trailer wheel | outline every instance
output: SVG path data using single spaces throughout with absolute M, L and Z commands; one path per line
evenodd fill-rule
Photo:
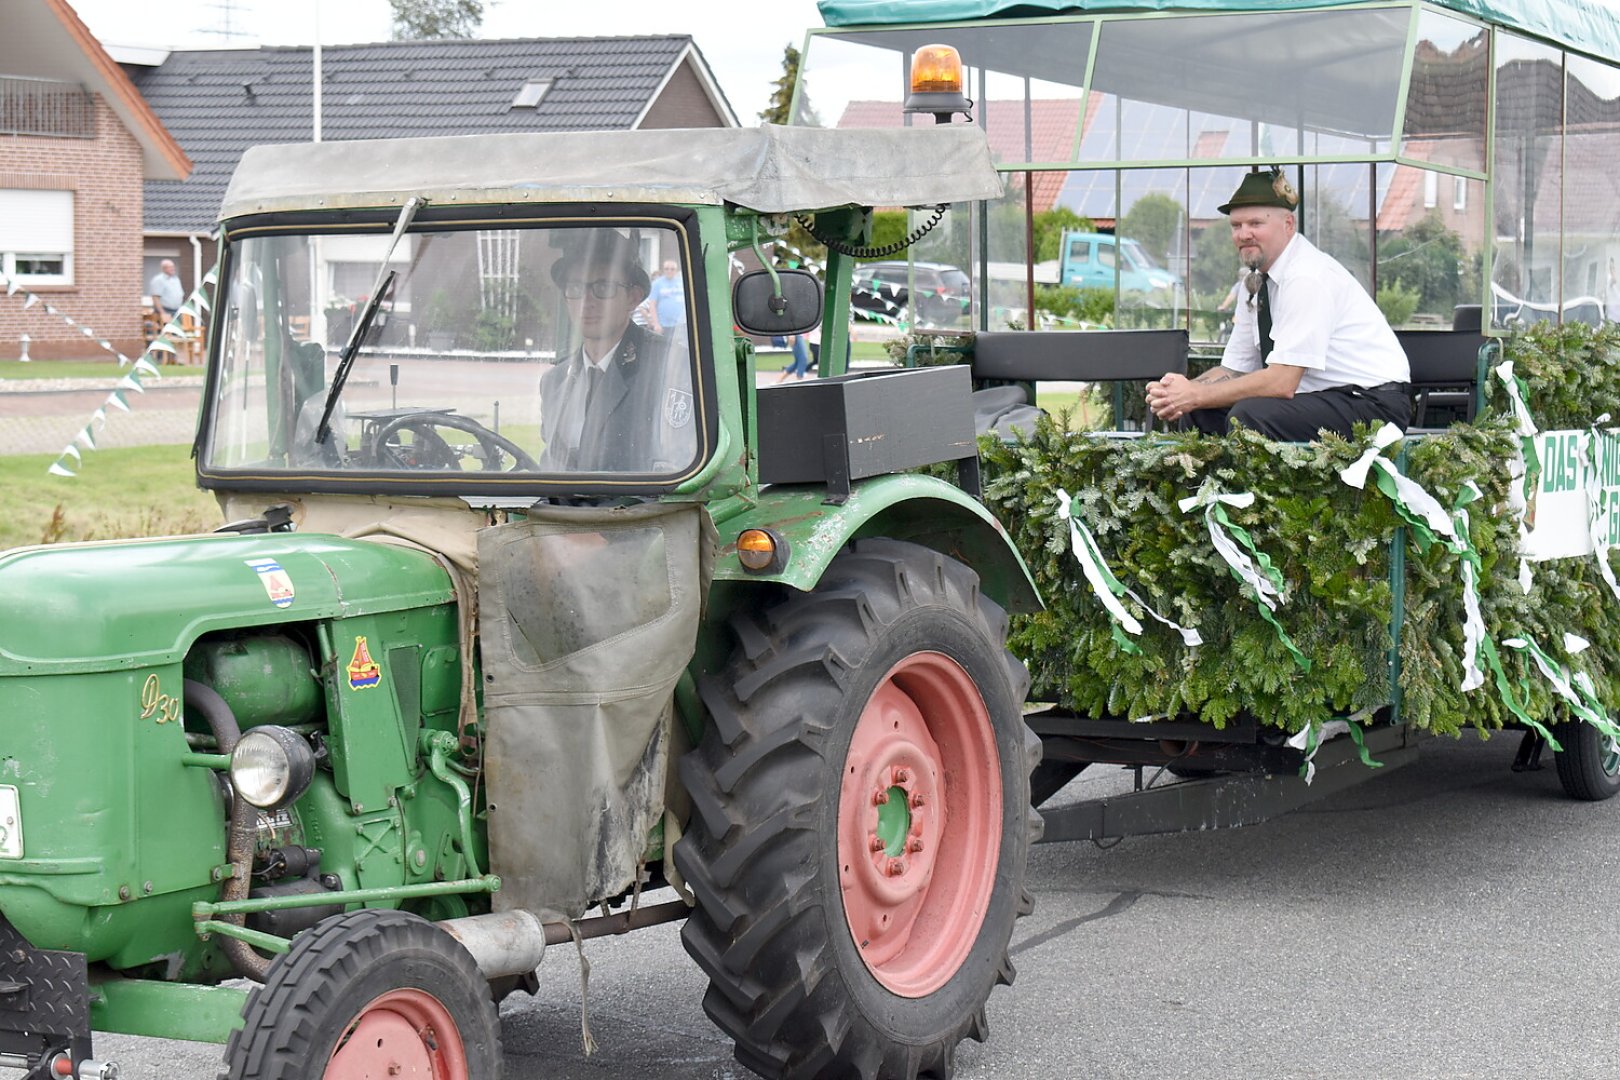
M 993 987 L 1014 977 L 1007 949 L 1014 921 L 1032 906 L 1024 882 L 1028 848 L 1041 823 L 1030 807 L 1028 777 L 1039 757 L 1039 742 L 1020 718 L 1027 673 L 1005 650 L 1006 619 L 967 567 L 921 546 L 867 539 L 834 560 L 815 592 L 791 595 L 762 614 L 745 613 L 732 620 L 739 644 L 731 666 L 702 685 L 713 722 L 703 741 L 680 765 L 695 811 L 674 856 L 698 901 L 682 931 L 683 944 L 711 979 L 704 1010 L 735 1040 L 738 1061 L 766 1077 L 904 1078 L 949 1076 L 958 1042 L 987 1035 L 984 1005 Z
M 1559 779 L 1566 794 L 1572 798 L 1585 801 L 1603 801 L 1620 792 L 1620 752 L 1611 748 L 1606 737 L 1593 726 L 1583 722 L 1561 724 L 1556 736 L 1563 749 L 1554 755 Z
M 265 984 L 252 990 L 244 1010 L 244 1027 L 231 1035 L 225 1051 L 225 1075 L 232 1080 L 350 1080 L 395 1075 L 432 1077 L 436 1080 L 482 1080 L 501 1076 L 502 1064 L 497 1017 L 486 983 L 468 952 L 448 934 L 418 917 L 394 910 L 363 909 L 331 918 L 295 938 L 290 951 L 272 963 Z

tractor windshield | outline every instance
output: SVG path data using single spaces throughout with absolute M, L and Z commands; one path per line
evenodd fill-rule
M 202 448 L 203 476 L 297 483 L 306 476 L 328 489 L 382 483 L 392 490 L 489 491 L 542 480 L 565 486 L 668 487 L 700 467 L 708 443 L 694 341 L 689 269 L 692 238 L 678 223 L 577 226 L 478 228 L 419 222 L 390 248 L 390 223 L 380 218 L 374 226 L 323 229 L 247 228 L 231 238 L 224 265 L 212 386 Z M 331 390 L 340 355 L 359 325 L 355 360 L 336 395 Z

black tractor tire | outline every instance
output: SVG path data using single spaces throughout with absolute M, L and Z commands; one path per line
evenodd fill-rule
M 1040 807 L 1064 788 L 1087 767 L 1089 763 L 1053 759 L 1041 761 L 1030 777 L 1031 806 Z
M 497 1013 L 486 982 L 469 953 L 447 933 L 419 917 L 395 910 L 361 909 L 328 919 L 294 938 L 290 951 L 274 960 L 263 985 L 252 990 L 243 1011 L 244 1023 L 228 1040 L 221 1080 L 353 1080 L 372 1075 L 388 1075 L 388 1064 L 398 1062 L 405 1075 L 442 1075 L 448 1080 L 498 1080 L 503 1070 Z
M 1555 734 L 1562 749 L 1554 754 L 1559 780 L 1566 794 L 1571 798 L 1584 801 L 1604 801 L 1620 792 L 1620 754 L 1609 749 L 1607 738 L 1596 728 L 1584 721 L 1560 724 Z
M 1014 978 L 1007 950 L 1015 919 L 1033 906 L 1024 882 L 1028 851 L 1042 824 L 1029 805 L 1028 775 L 1039 760 L 1039 741 L 1021 720 L 1028 673 L 1005 649 L 1006 615 L 980 592 L 976 573 L 954 560 L 915 544 L 871 538 L 856 542 L 833 561 L 813 593 L 790 593 L 763 611 L 745 611 L 732 619 L 737 648 L 728 667 L 699 684 L 712 721 L 699 747 L 682 759 L 680 771 L 695 810 L 673 857 L 698 901 L 681 934 L 684 946 L 710 978 L 704 1010 L 736 1043 L 737 1060 L 766 1078 L 949 1078 L 959 1041 L 986 1038 L 985 1002 L 993 988 Z

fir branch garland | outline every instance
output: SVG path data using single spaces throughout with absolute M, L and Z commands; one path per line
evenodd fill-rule
M 1114 717 L 1193 716 L 1220 726 L 1239 716 L 1292 732 L 1324 718 L 1388 706 L 1393 590 L 1388 556 L 1401 522 L 1387 498 L 1373 488 L 1351 489 L 1337 475 L 1371 444 L 1370 431 L 1350 441 L 1330 435 L 1310 444 L 1279 444 L 1242 430 L 1220 439 L 1191 434 L 1124 440 L 1075 437 L 1060 420 L 1044 419 L 1028 439 L 1010 444 L 984 440 L 985 498 L 1023 553 L 1046 603 L 1046 611 L 1015 620 L 1011 646 L 1031 669 L 1037 698 L 1060 701 L 1083 714 Z M 1479 605 L 1492 641 L 1519 636 L 1550 647 L 1571 631 L 1592 642 L 1577 663 L 1593 679 L 1605 709 L 1619 705 L 1611 672 L 1620 654 L 1620 621 L 1611 616 L 1615 605 L 1591 558 L 1539 563 L 1529 596 L 1517 584 L 1517 523 L 1509 507 L 1509 464 L 1519 447 L 1504 393 L 1494 386 L 1482 417 L 1439 434 L 1403 439 L 1405 472 L 1447 507 L 1471 481 L 1484 496 L 1470 508 L 1468 538 L 1480 562 Z M 1465 694 L 1461 556 L 1440 543 L 1421 551 L 1407 543 L 1399 683 L 1403 716 L 1420 728 L 1439 733 L 1498 728 L 1514 719 L 1493 682 Z M 1529 389 L 1529 406 L 1542 429 L 1585 426 L 1605 411 L 1620 420 L 1620 330 L 1576 326 L 1535 326 L 1505 341 L 1503 351 Z M 1226 511 L 1283 573 L 1288 598 L 1275 615 L 1312 666 L 1303 672 L 1212 547 L 1200 514 L 1181 514 L 1174 505 L 1208 478 L 1225 491 L 1255 493 L 1252 506 Z M 1168 619 L 1199 630 L 1205 644 L 1188 649 L 1174 630 L 1145 619 L 1137 653 L 1124 650 L 1071 553 L 1067 523 L 1058 517 L 1058 490 L 1067 491 L 1113 574 Z M 1505 678 L 1532 716 L 1559 723 L 1568 712 L 1520 650 L 1498 650 Z

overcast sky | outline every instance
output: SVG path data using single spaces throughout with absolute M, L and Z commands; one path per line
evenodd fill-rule
M 600 4 L 570 0 L 485 0 L 485 15 L 480 36 L 492 38 L 692 34 L 742 124 L 753 124 L 768 101 L 771 83 L 780 75 L 783 46 L 802 47 L 805 30 L 822 25 L 814 0 L 614 0 Z M 386 0 L 171 0 L 156 4 L 116 0 L 68 0 L 102 44 L 205 48 L 313 44 L 318 10 L 321 43 L 328 45 L 383 41 L 390 38 L 392 8 Z M 228 38 L 221 32 L 228 28 L 236 35 Z

